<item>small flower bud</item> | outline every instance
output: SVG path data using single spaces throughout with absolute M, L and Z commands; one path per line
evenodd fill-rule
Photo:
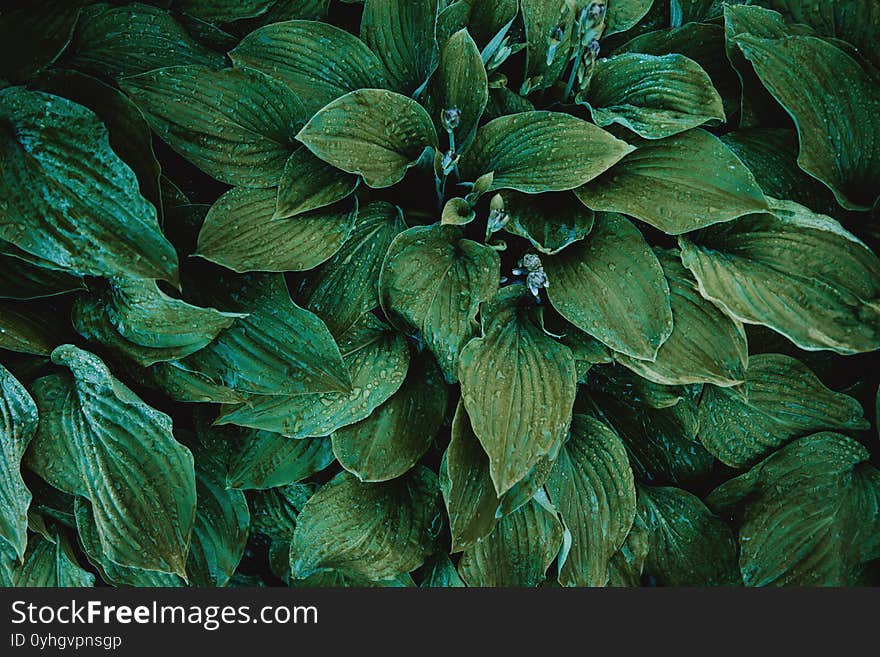
M 593 2 L 588 8 L 587 13 L 588 17 L 595 21 L 597 21 L 605 16 L 606 10 L 606 5 L 602 2 Z
M 549 281 L 542 267 L 540 269 L 530 272 L 526 279 L 526 283 L 532 295 L 538 298 L 540 289 L 549 287 Z
M 524 267 L 529 271 L 534 271 L 538 270 L 542 268 L 542 264 L 540 258 L 537 254 L 531 253 L 526 253 L 522 258 L 519 264 Z
M 462 113 L 460 109 L 454 107 L 444 109 L 441 114 L 441 123 L 445 130 L 450 132 L 455 129 L 460 125 Z

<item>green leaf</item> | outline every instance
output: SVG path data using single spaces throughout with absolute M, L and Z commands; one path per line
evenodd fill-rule
M 14 256 L 3 253 L 3 244 L 0 244 L 0 299 L 28 300 L 53 296 L 86 289 L 80 277 L 56 270 L 43 268 Z
M 275 0 L 176 0 L 175 7 L 185 13 L 205 21 L 221 23 L 259 16 L 264 13 L 274 4 Z
M 416 96 L 437 68 L 439 59 L 436 35 L 438 0 L 366 0 L 360 30 L 361 37 L 383 63 L 391 89 L 409 96 Z
M 152 135 L 149 126 L 136 106 L 119 90 L 95 78 L 70 70 L 52 70 L 42 75 L 36 83 L 38 90 L 66 98 L 92 110 L 106 127 L 111 148 L 133 171 L 137 177 L 141 194 L 155 206 L 161 208 L 160 176 L 161 168 L 152 148 Z
M 767 202 L 749 170 L 714 136 L 700 129 L 658 140 L 645 142 L 601 177 L 575 191 L 585 205 L 595 210 L 619 212 L 633 216 L 669 234 L 680 234 L 713 224 L 728 221 L 747 214 L 766 210 Z
M 351 383 L 348 370 L 327 327 L 317 316 L 293 303 L 282 275 L 250 275 L 220 279 L 215 303 L 248 315 L 239 317 L 233 325 L 221 332 L 211 344 L 183 360 L 182 365 L 208 376 L 214 382 L 244 393 L 282 396 L 308 393 L 349 391 Z
M 861 55 L 876 66 L 880 66 L 880 59 L 876 46 L 877 41 L 880 36 L 880 6 L 871 0 L 827 0 L 819 4 L 804 3 L 797 0 L 760 0 L 759 4 L 764 5 L 782 13 L 792 20 L 810 25 L 823 35 L 834 37 L 850 42 L 856 47 Z
M 70 52 L 71 64 L 75 67 L 94 74 L 117 79 L 169 66 L 187 64 L 208 66 L 216 69 L 225 66 L 225 57 L 197 43 L 167 11 L 141 3 L 115 7 L 103 2 L 86 8 L 80 18 Z
M 681 389 L 658 386 L 638 377 L 619 367 L 595 367 L 590 370 L 588 381 L 589 394 L 577 402 L 576 413 L 589 413 L 609 425 L 622 439 L 630 455 L 632 468 L 638 479 L 651 483 L 672 483 L 686 486 L 706 479 L 714 464 L 714 460 L 698 441 L 698 410 L 691 396 Z
M 335 392 L 287 396 L 281 395 L 254 397 L 244 404 L 224 411 L 217 424 L 235 424 L 266 430 L 296 438 L 328 436 L 338 429 L 366 418 L 379 406 L 393 395 L 402 384 L 409 364 L 409 354 L 405 339 L 368 313 L 339 338 L 339 348 L 351 376 L 351 392 Z
M 570 437 L 563 446 L 546 483 L 547 491 L 565 526 L 572 536 L 571 545 L 560 567 L 559 582 L 566 586 L 603 586 L 608 583 L 610 559 L 623 544 L 632 526 L 636 509 L 636 493 L 633 476 L 624 445 L 611 429 L 592 417 L 576 414 L 572 421 Z
M 296 440 L 279 434 L 249 429 L 243 429 L 239 438 L 236 442 L 229 459 L 226 483 L 230 488 L 246 490 L 273 488 L 299 482 L 322 470 L 335 460 L 330 438 L 316 438 L 305 440 Z
M 479 50 L 467 30 L 462 29 L 453 34 L 444 44 L 440 53 L 439 68 L 433 82 L 432 94 L 439 111 L 454 109 L 459 111 L 458 125 L 452 129 L 456 152 L 463 152 L 472 141 L 476 133 L 477 126 L 487 105 L 489 95 L 487 75 Z M 436 124 L 442 128 L 442 123 L 439 116 L 434 116 Z
M 77 331 L 86 338 L 97 340 L 118 350 L 144 367 L 162 361 L 183 358 L 205 347 L 224 329 L 232 325 L 238 315 L 218 311 L 212 308 L 202 308 L 168 296 L 161 291 L 154 281 L 139 279 L 117 279 L 109 283 L 109 288 L 97 297 L 80 297 L 74 304 L 72 320 Z
M 570 350 L 545 333 L 540 309 L 525 286 L 514 285 L 502 289 L 486 306 L 482 313 L 482 336 L 471 340 L 461 352 L 459 367 L 462 397 L 475 433 L 489 456 L 491 477 L 496 491 L 500 496 L 526 476 L 541 459 L 557 449 L 567 432 L 577 386 L 574 359 Z
M 57 326 L 53 325 L 54 314 L 48 309 L 35 307 L 29 303 L 2 301 L 0 305 L 0 348 L 17 352 L 36 355 L 48 356 L 57 345 L 64 334 L 60 334 Z
M 120 85 L 141 110 L 153 130 L 175 151 L 215 179 L 234 185 L 268 187 L 276 185 L 281 177 L 287 160 L 297 146 L 294 137 L 307 116 L 302 103 L 286 86 L 266 75 L 253 69 L 227 69 L 215 71 L 203 66 L 171 66 L 124 79 Z
M 248 34 L 229 55 L 236 66 L 253 68 L 273 76 L 283 82 L 301 98 L 310 114 L 349 92 L 365 88 L 381 88 L 386 86 L 381 62 L 362 41 L 344 30 L 329 24 L 312 21 L 294 20 L 267 25 Z
M 669 284 L 673 323 L 672 333 L 660 347 L 654 361 L 637 360 L 622 354 L 616 357 L 617 361 L 641 376 L 661 385 L 682 385 L 696 383 L 711 383 L 717 386 L 734 386 L 744 381 L 748 352 L 745 332 L 741 322 L 730 317 L 700 294 L 698 285 L 689 271 L 683 267 L 677 251 L 661 251 L 658 256 Z
M 475 332 L 474 320 L 480 304 L 491 299 L 497 290 L 500 276 L 500 258 L 494 249 L 464 238 L 460 227 L 436 225 L 412 227 L 397 236 L 391 244 L 383 265 L 379 284 L 382 306 L 391 320 L 398 319 L 413 329 L 436 357 L 449 383 L 455 382 L 459 355 L 465 343 Z
M 273 219 L 287 218 L 331 205 L 349 196 L 357 187 L 358 179 L 327 164 L 313 155 L 308 149 L 300 148 L 291 155 L 286 164 L 279 184 L 276 209 Z
M 495 493 L 490 474 L 488 458 L 473 430 L 463 402 L 459 401 L 452 424 L 450 441 L 440 466 L 440 485 L 448 515 L 452 540 L 451 552 L 459 552 L 473 545 L 492 532 L 497 522 L 500 502 Z
M 0 544 L 4 540 L 14 551 L 19 559 L 23 558 L 27 545 L 27 514 L 32 496 L 22 477 L 21 462 L 27 448 L 37 429 L 38 417 L 36 405 L 24 386 L 0 363 L 0 456 L 0 540 Z
M 160 390 L 172 400 L 186 402 L 240 403 L 245 401 L 245 395 L 215 382 L 208 376 L 200 372 L 195 371 L 176 361 L 159 362 L 146 370 L 140 370 L 131 376 L 140 376 L 143 384 Z
M 704 389 L 700 404 L 700 438 L 708 450 L 725 464 L 739 468 L 745 467 L 764 457 L 793 438 L 825 429 L 850 430 L 865 430 L 871 426 L 863 417 L 863 409 L 855 399 L 829 389 L 800 361 L 782 354 L 761 354 L 750 357 L 745 383 L 741 388 L 727 389 L 709 386 Z
M 503 227 L 506 232 L 528 239 L 539 252 L 554 255 L 588 235 L 594 224 L 594 213 L 586 207 L 570 192 L 529 195 L 512 191 L 506 191 L 501 194 L 504 205 L 504 212 L 509 216 L 508 223 Z
M 830 190 L 816 184 L 816 180 L 800 169 L 797 162 L 798 148 L 797 133 L 792 130 L 752 128 L 724 134 L 721 138 L 725 144 L 752 172 L 765 195 L 774 198 L 794 201 L 806 206 L 815 211 L 830 215 L 840 210 Z
M 280 219 L 275 217 L 277 193 L 275 189 L 256 189 L 237 187 L 225 193 L 212 206 L 199 233 L 197 250 L 195 255 L 237 272 L 256 271 L 284 272 L 309 270 L 324 262 L 339 251 L 351 234 L 358 215 L 357 202 L 349 200 L 294 217 Z
M 349 93 L 333 101 L 317 112 L 296 137 L 321 159 L 346 172 L 362 175 L 366 184 L 374 188 L 390 187 L 402 180 L 409 168 L 414 165 L 426 148 L 437 146 L 437 138 L 431 118 L 419 104 L 405 96 L 381 89 L 365 89 Z
M 95 583 L 95 576 L 81 568 L 77 561 L 72 548 L 66 537 L 60 533 L 53 533 L 47 536 L 34 532 L 28 542 L 28 548 L 21 565 L 14 568 L 12 575 L 12 585 L 16 587 L 65 587 L 76 588 L 93 587 Z
M 274 4 L 264 13 L 260 16 L 258 22 L 263 25 L 296 19 L 317 20 L 325 18 L 329 11 L 330 0 L 276 0 Z
M 744 474 L 721 485 L 706 500 L 716 510 L 740 509 L 739 538 L 741 548 L 739 564 L 745 584 L 749 586 L 851 586 L 856 584 L 863 564 L 880 556 L 880 471 L 865 462 L 869 456 L 868 450 L 850 438 L 834 433 L 818 433 L 798 440 L 782 448 Z
M 578 101 L 587 105 L 595 122 L 601 126 L 617 123 L 648 139 L 659 139 L 679 133 L 711 121 L 725 121 L 725 115 L 722 100 L 707 73 L 694 61 L 682 55 L 672 54 L 661 56 L 629 53 L 598 60 L 587 93 L 579 95 Z
M 607 4 L 604 35 L 607 37 L 617 33 L 624 32 L 636 26 L 651 10 L 654 0 L 610 0 Z
M 391 480 L 408 472 L 428 450 L 444 419 L 448 392 L 442 373 L 431 353 L 426 351 L 412 357 L 406 378 L 398 391 L 364 420 L 337 430 L 332 437 L 333 450 L 341 465 L 364 482 L 379 482 Z
M 813 213 L 797 203 L 771 200 L 772 213 L 755 214 L 731 223 L 710 228 L 680 239 L 683 261 L 699 282 L 702 294 L 742 321 L 766 325 L 808 350 L 828 349 L 845 354 L 869 351 L 880 348 L 880 261 L 867 246 L 829 217 Z
M 208 454 L 199 454 L 199 466 L 196 470 L 196 487 L 198 502 L 187 564 L 190 584 L 200 587 L 222 587 L 226 585 L 238 566 L 246 547 L 250 518 L 248 505 L 243 492 L 227 488 L 223 471 L 219 464 Z
M 671 0 L 670 4 L 671 20 L 672 25 L 677 27 L 690 22 L 708 22 L 721 17 L 723 13 L 721 0 Z
M 478 130 L 475 141 L 461 159 L 460 166 L 464 180 L 475 180 L 486 173 L 494 173 L 494 179 L 489 191 L 508 188 L 532 194 L 573 189 L 597 177 L 634 149 L 595 125 L 569 115 L 555 112 L 541 111 L 515 114 L 501 117 L 487 123 Z
M 309 499 L 299 516 L 291 547 L 291 568 L 293 576 L 301 579 L 318 572 L 334 569 L 345 570 L 372 580 L 388 579 L 415 569 L 423 563 L 433 549 L 433 531 L 441 510 L 440 496 L 435 475 L 424 467 L 419 467 L 403 478 L 380 484 L 360 483 L 355 476 L 347 472 L 341 473 Z
M 112 375 L 98 358 L 71 345 L 63 345 L 52 352 L 53 363 L 69 368 L 70 373 L 52 374 L 37 380 L 31 387 L 41 416 L 39 427 L 25 457 L 29 468 L 60 490 L 85 497 L 92 503 L 101 544 L 107 557 L 118 564 L 185 575 L 184 565 L 195 513 L 196 497 L 192 454 L 172 436 L 171 418 L 147 405 Z
M 664 487 L 640 487 L 639 492 L 639 503 L 648 531 L 648 550 L 645 571 L 664 586 L 732 586 L 740 583 L 737 567 L 737 547 L 733 531 L 707 508 L 697 496 L 678 488 Z
M 561 548 L 563 540 L 563 528 L 556 515 L 540 504 L 533 500 L 515 512 L 502 518 L 490 535 L 465 550 L 458 566 L 460 576 L 470 587 L 534 587 L 544 581 L 547 569 Z
M 636 587 L 641 586 L 643 572 L 649 549 L 649 534 L 642 514 L 637 507 L 633 525 L 622 547 L 612 557 L 609 563 L 609 577 L 608 586 L 615 587 Z
M 0 62 L 0 78 L 16 82 L 24 82 L 55 61 L 70 42 L 81 8 L 78 2 L 70 2 L 66 0 L 48 0 L 37 5 L 33 3 L 8 3 L 0 17 L 0 43 L 4 44 L 5 55 Z
M 0 237 L 27 253 L 46 260 L 72 273 L 105 276 L 122 274 L 146 278 L 158 278 L 177 283 L 177 255 L 159 230 L 155 208 L 140 195 L 136 176 L 111 149 L 105 128 L 90 110 L 54 95 L 29 91 L 22 87 L 11 87 L 0 92 L 0 121 L 10 127 L 0 135 L 0 144 L 4 165 L 0 171 L 0 195 L 4 200 L 4 210 L 0 217 Z
M 847 53 L 824 40 L 809 36 L 794 36 L 781 39 L 760 39 L 747 34 L 736 37 L 735 42 L 752 65 L 764 86 L 791 116 L 798 130 L 800 145 L 798 163 L 802 169 L 828 186 L 843 207 L 856 210 L 868 209 L 879 199 L 875 182 L 880 176 L 880 141 L 876 137 L 880 129 L 880 90 L 871 75 Z
M 521 0 L 521 13 L 526 39 L 526 57 L 525 80 L 521 93 L 525 95 L 533 90 L 551 88 L 559 80 L 568 64 L 574 42 L 576 13 L 580 10 L 575 3 L 564 0 Z
M 439 553 L 426 563 L 426 573 L 420 585 L 421 588 L 460 588 L 465 586 L 458 573 L 454 565 L 445 553 Z
M 571 323 L 616 350 L 640 359 L 653 360 L 673 329 L 669 287 L 657 258 L 638 229 L 625 216 L 605 213 L 597 215 L 594 227 L 590 234 L 558 255 L 545 259 L 544 266 L 549 282 L 547 293 L 553 307 Z
M 478 2 L 471 2 L 468 26 L 469 32 L 480 47 L 484 49 L 492 39 L 509 24 L 514 20 L 518 11 L 518 0 L 482 0 Z
M 351 327 L 362 314 L 379 306 L 379 279 L 383 261 L 394 238 L 406 228 L 400 209 L 386 202 L 375 201 L 359 209 L 354 228 L 342 247 L 331 259 L 309 274 L 296 295 L 305 307 L 323 319 L 334 335 L 341 335 Z
M 90 562 L 97 570 L 102 580 L 111 586 L 124 587 L 180 587 L 185 584 L 179 575 L 121 565 L 114 562 L 105 556 L 100 536 L 91 505 L 82 498 L 77 497 L 74 505 L 75 522 L 81 548 Z

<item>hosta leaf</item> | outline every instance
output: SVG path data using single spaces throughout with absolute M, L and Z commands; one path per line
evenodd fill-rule
M 460 552 L 491 533 L 497 522 L 496 513 L 499 509 L 500 502 L 496 495 L 489 472 L 489 460 L 471 426 L 469 418 L 463 404 L 459 401 L 453 421 L 450 441 L 440 466 L 440 484 L 448 514 L 452 539 L 451 552 Z
M 398 391 L 367 418 L 355 424 L 338 429 L 332 436 L 333 451 L 342 466 L 364 482 L 379 482 L 393 479 L 409 471 L 429 448 L 444 418 L 447 399 L 447 389 L 442 373 L 430 352 L 425 351 L 412 358 L 406 378 Z
M 80 13 L 80 3 L 66 0 L 48 0 L 37 5 L 33 3 L 7 3 L 0 18 L 0 40 L 4 45 L 5 55 L 0 63 L 0 78 L 16 82 L 25 81 L 55 61 L 70 41 L 76 23 Z
M 190 582 L 193 586 L 206 587 L 224 587 L 236 569 L 244 553 L 247 541 L 250 515 L 244 492 L 227 488 L 221 467 L 208 454 L 200 454 L 199 466 L 196 470 L 196 486 L 198 501 L 187 566 Z
M 0 540 L 0 544 L 5 540 L 20 559 L 24 557 L 27 541 L 27 512 L 31 502 L 32 496 L 23 479 L 20 468 L 23 456 L 37 428 L 38 417 L 35 403 L 23 385 L 6 369 L 0 364 L 0 456 Z
M 662 56 L 628 53 L 597 61 L 587 94 L 579 96 L 578 100 L 588 105 L 595 122 L 602 127 L 616 122 L 648 139 L 659 139 L 694 128 L 710 121 L 723 121 L 725 116 L 722 100 L 708 75 L 696 62 L 682 55 L 672 54 Z
M 375 201 L 359 209 L 356 222 L 350 236 L 336 254 L 319 268 L 310 273 L 296 296 L 301 299 L 304 306 L 322 318 L 334 335 L 340 335 L 350 328 L 361 315 L 379 306 L 379 279 L 383 261 L 395 236 L 406 229 L 400 209 L 386 202 Z
M 533 500 L 515 512 L 502 518 L 490 535 L 464 551 L 458 566 L 459 574 L 469 587 L 534 587 L 544 581 L 546 571 L 562 546 L 563 528 L 556 516 L 542 505 Z
M 42 75 L 36 84 L 39 90 L 69 99 L 92 110 L 106 127 L 111 148 L 133 171 L 137 177 L 141 194 L 157 208 L 161 207 L 160 176 L 161 168 L 152 148 L 152 134 L 149 126 L 136 106 L 119 90 L 93 77 L 71 70 L 53 70 Z
M 426 573 L 420 585 L 423 588 L 459 588 L 465 586 L 458 573 L 454 565 L 445 553 L 440 553 L 432 558 L 426 565 Z
M 306 117 L 302 102 L 284 85 L 264 74 L 251 69 L 228 69 L 214 71 L 202 66 L 172 66 L 125 79 L 120 84 L 141 110 L 154 131 L 173 149 L 209 175 L 228 184 L 267 187 L 278 184 L 287 160 L 296 147 L 294 136 Z
M 877 38 L 880 34 L 880 6 L 871 0 L 830 0 L 816 4 L 806 3 L 795 0 L 760 0 L 760 4 L 780 12 L 794 21 L 808 24 L 824 35 L 835 37 L 852 43 L 864 58 L 880 67 L 880 60 L 876 47 Z
M 582 202 L 592 209 L 625 213 L 648 223 L 669 234 L 680 234 L 712 224 L 729 221 L 746 214 L 766 210 L 768 204 L 750 171 L 716 137 L 699 129 L 658 140 L 644 142 L 636 150 L 602 176 L 575 191 Z
M 138 371 L 143 377 L 144 384 L 158 389 L 175 401 L 187 402 L 240 403 L 245 401 L 245 394 L 226 387 L 205 374 L 195 371 L 176 361 L 169 361 L 155 364 L 148 369 Z
M 252 520 L 251 530 L 281 541 L 289 543 L 292 539 L 297 525 L 297 518 L 305 505 L 314 493 L 314 486 L 303 484 L 294 484 L 248 494 Z
M 68 540 L 62 533 L 54 533 L 49 536 L 33 533 L 28 542 L 28 548 L 21 565 L 14 568 L 12 575 L 12 585 L 16 587 L 69 587 L 73 588 L 94 587 L 95 577 L 79 565 Z
M 77 497 L 75 501 L 75 522 L 80 545 L 88 560 L 98 571 L 103 581 L 112 586 L 155 587 L 179 587 L 184 585 L 183 581 L 179 575 L 117 564 L 105 556 L 93 511 L 90 504 L 82 498 Z
M 258 16 L 268 10 L 275 0 L 177 0 L 174 7 L 194 17 L 210 22 L 229 22 Z
M 807 350 L 828 349 L 845 354 L 875 350 L 880 344 L 880 260 L 861 242 L 832 219 L 792 202 L 774 201 L 771 205 L 772 212 L 752 215 L 731 223 L 709 228 L 680 240 L 683 261 L 699 281 L 701 293 L 744 322 L 767 325 Z
M 602 212 L 597 217 L 592 231 L 585 239 L 571 246 L 558 255 L 545 259 L 543 264 L 549 280 L 548 295 L 553 307 L 571 323 L 616 350 L 640 359 L 654 359 L 661 344 L 669 337 L 673 327 L 669 287 L 659 262 L 640 232 L 625 216 Z
M 330 438 L 317 438 L 306 440 L 297 440 L 275 433 L 245 429 L 234 447 L 229 461 L 226 483 L 230 488 L 241 489 L 265 489 L 288 485 L 303 480 L 322 470 L 335 460 Z
M 40 425 L 26 456 L 27 466 L 58 489 L 87 498 L 92 503 L 101 544 L 107 557 L 118 564 L 185 575 L 185 560 L 194 518 L 196 497 L 192 454 L 173 438 L 170 418 L 147 405 L 113 376 L 97 356 L 65 344 L 52 352 L 53 363 L 69 368 L 70 373 L 54 374 L 39 379 L 31 386 L 40 414 Z
M 483 0 L 479 2 L 469 2 L 471 6 L 469 16 L 468 30 L 478 45 L 483 48 L 507 25 L 513 21 L 518 11 L 518 0 Z
M 592 230 L 594 223 L 594 213 L 580 203 L 576 197 L 569 192 L 529 195 L 512 191 L 504 191 L 502 195 L 505 213 L 509 216 L 508 223 L 504 226 L 504 230 L 529 240 L 536 249 L 542 253 L 553 255 L 586 236 Z
M 490 190 L 508 188 L 532 194 L 573 189 L 595 178 L 611 167 L 634 148 L 594 125 L 570 115 L 555 112 L 542 111 L 519 113 L 498 118 L 481 127 L 474 142 L 462 158 L 460 163 L 463 179 L 474 180 L 487 173 L 495 173 Z
M 252 394 L 283 395 L 349 390 L 351 381 L 338 349 L 327 327 L 317 316 L 292 302 L 283 276 L 251 274 L 222 281 L 217 301 L 225 301 L 231 309 L 247 315 L 238 318 L 232 326 L 222 332 L 211 344 L 183 360 L 182 364 L 208 376 L 214 381 L 234 390 Z
M 567 431 L 577 386 L 574 361 L 571 351 L 544 332 L 540 310 L 525 285 L 514 285 L 502 289 L 486 306 L 482 314 L 482 335 L 470 341 L 461 352 L 459 367 L 462 397 L 475 433 L 489 456 L 492 481 L 500 496 L 526 476 L 541 459 L 559 446 Z
M 366 0 L 360 30 L 361 37 L 382 62 L 392 89 L 406 95 L 416 96 L 438 66 L 438 47 L 436 35 L 438 0 Z
M 672 25 L 677 27 L 690 22 L 708 22 L 720 17 L 723 12 L 721 0 L 671 0 L 670 4 L 671 20 Z
M 599 421 L 589 416 L 575 415 L 572 420 L 571 435 L 564 445 L 546 482 L 547 491 L 563 522 L 572 536 L 571 546 L 560 568 L 559 582 L 567 586 L 604 586 L 608 581 L 610 559 L 623 544 L 632 526 L 636 508 L 636 493 L 632 472 L 625 447 L 613 431 Z
M 745 584 L 751 586 L 850 586 L 855 584 L 863 564 L 880 556 L 880 473 L 866 462 L 869 456 L 867 449 L 850 438 L 834 433 L 818 433 L 798 440 L 782 448 L 744 474 L 723 484 L 712 493 L 706 501 L 716 510 L 742 509 L 739 527 L 740 553 L 739 564 Z
M 698 410 L 691 397 L 677 395 L 663 399 L 652 398 L 653 393 L 644 389 L 637 377 L 620 368 L 591 368 L 588 379 L 589 395 L 584 399 L 578 398 L 576 412 L 590 413 L 612 427 L 623 441 L 629 453 L 633 470 L 638 479 L 651 483 L 673 483 L 679 485 L 699 482 L 707 477 L 714 464 L 712 457 L 698 441 Z
M 291 218 L 275 218 L 277 190 L 237 187 L 222 195 L 211 208 L 199 233 L 196 255 L 238 272 L 255 271 L 283 272 L 308 270 L 322 263 L 338 252 L 351 233 L 358 215 L 357 202 L 347 201 Z
M 435 474 L 420 466 L 403 478 L 391 482 L 376 484 L 361 483 L 350 473 L 342 472 L 310 498 L 299 515 L 291 547 L 291 568 L 293 576 L 300 579 L 321 571 L 336 569 L 346 570 L 372 580 L 388 579 L 415 569 L 423 563 L 432 550 L 434 539 L 433 532 L 441 510 L 440 496 Z
M 460 227 L 436 225 L 411 228 L 398 235 L 391 244 L 384 262 L 379 285 L 383 309 L 393 321 L 397 317 L 413 328 L 436 357 L 449 383 L 455 382 L 459 355 L 464 344 L 475 332 L 474 320 L 480 303 L 490 300 L 497 290 L 500 273 L 500 260 L 495 250 L 464 238 Z
M 640 487 L 639 492 L 639 504 L 648 532 L 648 549 L 645 571 L 664 586 L 730 586 L 739 584 L 740 580 L 736 565 L 737 547 L 733 531 L 709 510 L 697 496 L 678 488 L 664 487 Z
M 368 313 L 339 339 L 339 347 L 351 377 L 351 392 L 336 392 L 287 396 L 282 395 L 254 397 L 245 404 L 228 410 L 218 419 L 218 424 L 236 424 L 279 433 L 295 438 L 327 436 L 340 428 L 364 419 L 396 392 L 403 382 L 409 363 L 409 354 L 405 339 Z
M 558 81 L 569 61 L 575 33 L 574 23 L 577 10 L 576 3 L 563 0 L 521 0 L 520 5 L 526 40 L 526 59 L 525 82 L 521 93 L 525 95 L 534 89 L 547 89 Z
M 338 170 L 314 156 L 308 149 L 299 148 L 287 161 L 279 184 L 276 209 L 273 219 L 286 218 L 328 206 L 349 196 L 357 186 L 357 178 Z
M 0 299 L 28 300 L 52 296 L 85 289 L 82 278 L 62 271 L 47 269 L 20 259 L 11 255 L 2 254 L 3 246 L 0 244 Z
M 169 297 L 160 290 L 154 281 L 139 279 L 117 279 L 111 282 L 108 289 L 98 297 L 80 297 L 74 305 L 72 321 L 77 330 L 85 337 L 97 340 L 120 351 L 145 367 L 161 361 L 183 358 L 206 346 L 223 330 L 233 323 L 237 315 L 191 305 L 181 300 Z
M 795 201 L 816 211 L 828 214 L 836 212 L 839 208 L 831 192 L 825 188 L 816 184 L 815 180 L 801 169 L 797 163 L 798 147 L 797 134 L 792 130 L 754 128 L 727 133 L 721 137 L 722 141 L 749 167 L 765 195 L 774 198 Z
M 847 53 L 824 40 L 809 36 L 794 36 L 781 39 L 761 39 L 748 35 L 740 35 L 735 41 L 767 89 L 792 117 L 798 130 L 800 149 L 798 161 L 801 168 L 828 186 L 834 193 L 839 203 L 848 209 L 869 209 L 878 199 L 876 181 L 880 175 L 880 141 L 876 137 L 880 129 L 880 90 L 871 76 Z
M 292 20 L 268 25 L 248 34 L 235 49 L 230 52 L 230 57 L 236 66 L 255 68 L 281 80 L 298 95 L 311 114 L 348 92 L 364 88 L 380 88 L 386 85 L 381 62 L 361 40 L 345 31 L 332 25 L 313 21 Z
M 167 66 L 189 64 L 220 68 L 225 65 L 225 57 L 197 43 L 167 11 L 141 3 L 116 7 L 102 2 L 86 8 L 80 18 L 71 47 L 70 60 L 74 67 L 93 73 L 113 78 L 135 75 Z
M 162 235 L 157 222 L 155 208 L 140 195 L 136 176 L 111 149 L 105 128 L 94 114 L 82 106 L 53 95 L 13 87 L 0 91 L 0 119 L 11 128 L 0 135 L 0 149 L 4 164 L 0 172 L 0 195 L 4 200 L 4 210 L 0 217 L 0 237 L 26 252 L 73 273 L 106 276 L 121 274 L 147 278 L 160 278 L 175 283 L 177 276 L 177 258 L 172 246 Z
M 459 123 L 452 131 L 454 135 L 455 151 L 460 153 L 470 144 L 476 132 L 477 126 L 487 104 L 489 94 L 487 76 L 478 48 L 466 30 L 460 30 L 450 37 L 442 47 L 439 66 L 432 91 L 439 110 L 456 109 L 460 111 Z M 439 117 L 434 117 L 439 126 Z
M 608 586 L 617 587 L 636 587 L 640 586 L 649 549 L 649 533 L 644 521 L 644 517 L 637 507 L 633 525 L 622 546 L 612 557 L 609 563 L 609 577 Z
M 436 146 L 437 138 L 431 118 L 419 104 L 405 96 L 381 89 L 365 89 L 349 93 L 331 102 L 316 113 L 296 137 L 320 158 L 343 171 L 362 175 L 367 186 L 376 188 L 389 187 L 402 180 L 407 170 L 414 165 L 426 148 Z
M 750 357 L 745 383 L 741 388 L 729 389 L 706 386 L 700 404 L 700 438 L 707 449 L 721 461 L 733 467 L 745 467 L 766 456 L 776 448 L 793 438 L 825 429 L 862 430 L 870 428 L 860 405 L 853 397 L 831 391 L 800 361 L 782 354 L 761 354 Z
M 17 352 L 36 355 L 48 356 L 59 343 L 61 336 L 52 322 L 54 317 L 52 313 L 46 309 L 41 309 L 30 304 L 22 302 L 2 301 L 0 305 L 0 348 Z
M 654 0 L 610 0 L 607 4 L 604 35 L 607 37 L 620 32 L 624 32 L 636 26 L 651 10 Z
M 657 254 L 669 284 L 673 323 L 673 332 L 660 347 L 654 361 L 637 360 L 622 354 L 617 356 L 617 361 L 643 377 L 661 385 L 680 385 L 696 383 L 710 383 L 720 386 L 734 386 L 744 380 L 748 354 L 745 331 L 741 323 L 730 317 L 700 294 L 698 285 L 689 271 L 682 266 L 678 252 L 666 251 Z
M 276 0 L 270 8 L 259 17 L 259 24 L 267 24 L 296 19 L 317 20 L 326 17 L 329 10 L 330 0 Z

